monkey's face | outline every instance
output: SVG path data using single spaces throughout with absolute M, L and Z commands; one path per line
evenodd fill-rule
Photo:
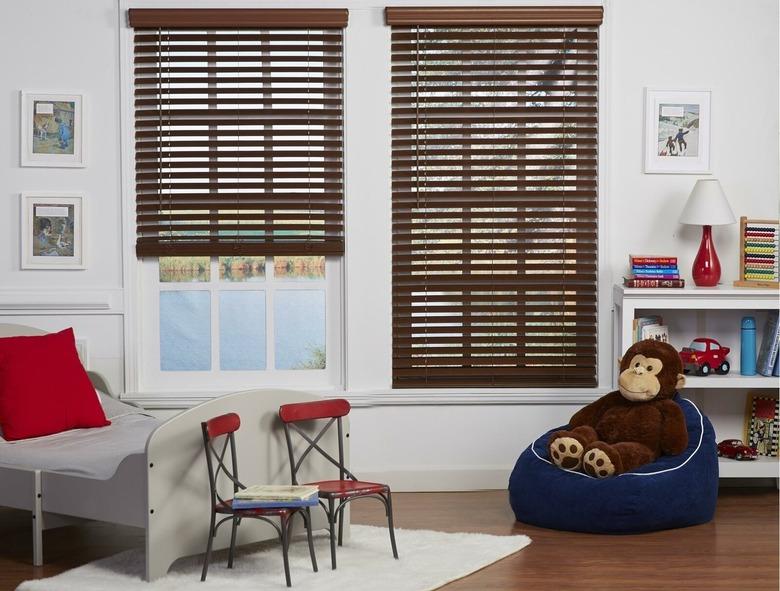
M 633 355 L 628 367 L 620 375 L 618 380 L 619 392 L 628 400 L 637 402 L 650 400 L 656 397 L 660 391 L 661 385 L 657 376 L 663 370 L 663 365 L 660 359 L 645 356 L 641 354 Z

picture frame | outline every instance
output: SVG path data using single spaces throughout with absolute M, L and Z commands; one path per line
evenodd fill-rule
M 85 227 L 86 211 L 84 195 L 79 193 L 59 192 L 29 192 L 21 194 L 21 269 L 66 269 L 81 270 L 86 268 L 86 234 Z
M 770 457 L 778 457 L 778 438 L 780 434 L 780 402 L 777 397 L 766 394 L 749 394 L 747 398 L 747 406 L 745 416 L 745 444 L 754 448 L 759 456 Z
M 651 88 L 645 88 L 645 99 L 644 172 L 648 174 L 710 174 L 711 92 L 706 90 L 662 90 Z
M 20 158 L 22 167 L 86 167 L 86 100 L 83 93 L 66 93 L 21 91 Z

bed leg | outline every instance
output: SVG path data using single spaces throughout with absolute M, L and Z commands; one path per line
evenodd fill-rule
M 43 526 L 42 496 L 41 481 L 41 472 L 36 470 L 35 473 L 35 482 L 34 499 L 32 515 L 33 558 L 33 566 L 43 566 L 43 542 L 42 538 Z

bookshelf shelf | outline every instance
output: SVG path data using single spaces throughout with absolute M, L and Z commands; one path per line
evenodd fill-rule
M 662 315 L 665 323 L 669 325 L 670 341 L 677 349 L 688 344 L 694 337 L 705 336 L 717 339 L 722 345 L 730 348 L 731 372 L 726 375 L 713 374 L 706 377 L 688 375 L 683 396 L 691 399 L 712 421 L 718 441 L 731 438 L 744 439 L 745 410 L 748 393 L 778 394 L 780 390 L 780 377 L 744 376 L 739 373 L 740 318 L 744 315 L 755 315 L 761 333 L 768 311 L 780 308 L 779 290 L 770 289 L 722 287 L 714 288 L 660 288 L 652 289 L 632 288 L 616 285 L 613 290 L 613 324 L 615 332 L 616 358 L 633 343 L 633 319 L 645 315 Z M 739 461 L 723 458 L 719 459 L 720 477 L 725 478 L 779 478 L 779 459 L 762 457 L 754 461 Z
M 759 375 L 753 376 L 741 376 L 738 369 L 732 370 L 729 374 L 724 376 L 715 374 L 706 377 L 694 376 L 686 376 L 686 388 L 720 389 L 731 388 L 739 389 L 746 388 L 750 389 L 757 388 L 776 388 L 780 387 L 780 378 L 776 377 L 768 377 Z
M 738 461 L 728 458 L 718 458 L 719 470 L 721 478 L 779 478 L 780 465 L 777 458 L 760 457 L 755 460 L 749 461 Z

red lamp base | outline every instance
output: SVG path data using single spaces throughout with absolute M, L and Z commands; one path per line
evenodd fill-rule
M 692 274 L 694 282 L 697 286 L 704 287 L 712 287 L 717 285 L 721 276 L 721 268 L 712 239 L 712 227 L 704 224 L 703 229 L 702 240 L 692 268 Z

